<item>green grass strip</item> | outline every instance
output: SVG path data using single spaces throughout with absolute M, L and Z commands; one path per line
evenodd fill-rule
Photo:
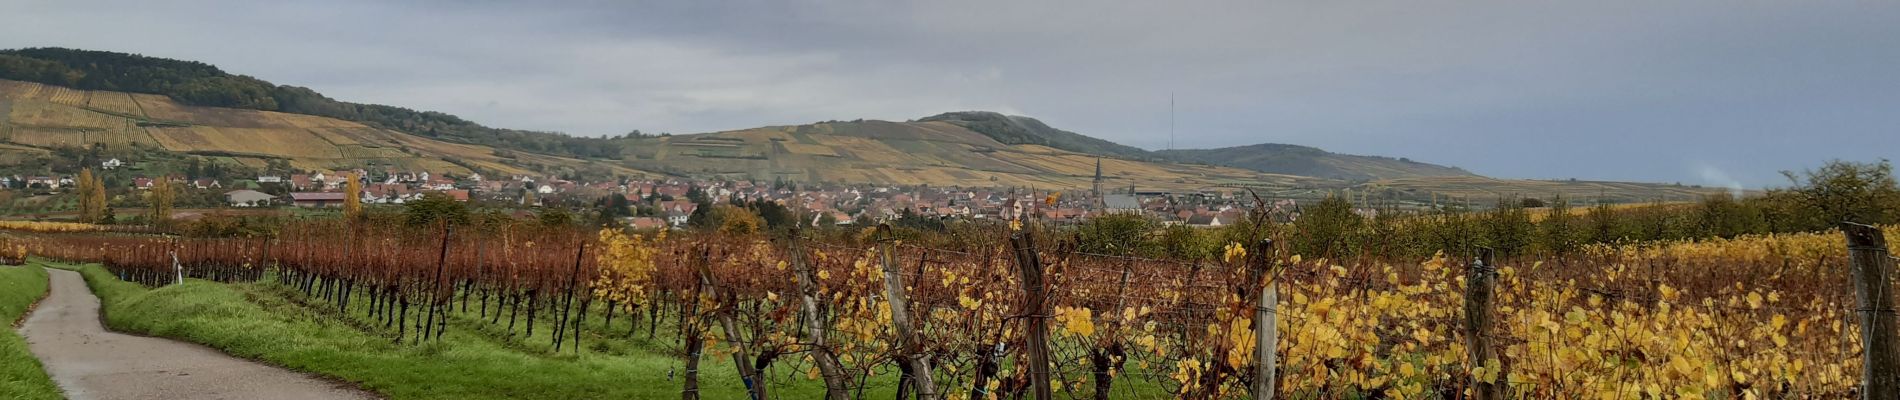
M 472 322 L 457 318 L 441 341 L 422 344 L 397 344 L 378 327 L 367 327 L 360 308 L 353 306 L 348 316 L 303 300 L 302 295 L 269 283 L 223 284 L 194 280 L 153 290 L 118 280 L 99 265 L 60 266 L 80 271 L 101 301 L 107 325 L 114 330 L 179 339 L 219 348 L 233 355 L 346 381 L 395 399 L 500 399 L 533 398 L 588 399 L 656 399 L 680 397 L 682 361 L 669 355 L 632 346 L 616 346 L 612 352 L 552 353 L 523 344 L 532 340 L 508 339 L 486 329 L 467 329 Z M 701 364 L 701 392 L 708 399 L 745 398 L 744 388 L 727 358 L 708 353 Z M 822 383 L 803 379 L 804 373 L 774 367 L 775 398 L 823 398 Z M 871 398 L 891 397 L 891 385 L 877 383 L 863 394 Z
M 8 324 L 6 330 L 0 334 L 0 393 L 9 399 L 62 399 L 62 394 L 56 384 L 47 376 L 38 360 L 30 352 L 24 339 L 12 329 L 12 323 L 21 320 L 27 309 L 47 293 L 48 285 L 48 273 L 39 266 L 0 267 L 0 323 Z

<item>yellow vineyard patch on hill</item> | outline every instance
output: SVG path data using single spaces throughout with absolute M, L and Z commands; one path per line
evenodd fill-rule
M 286 159 L 293 167 L 314 170 L 392 167 L 441 173 L 464 174 L 472 167 L 507 174 L 533 174 L 537 172 L 521 165 L 537 165 L 551 168 L 596 169 L 627 176 L 651 176 L 647 172 L 604 163 L 533 154 L 513 154 L 511 160 L 490 147 L 439 141 L 331 118 L 274 112 L 180 105 L 165 96 L 101 91 L 85 91 L 26 82 L 0 80 L 0 99 L 9 105 L 0 125 L 0 140 L 27 148 L 80 147 L 98 143 L 116 146 L 142 143 L 177 152 L 224 155 L 245 165 L 261 166 L 266 159 Z

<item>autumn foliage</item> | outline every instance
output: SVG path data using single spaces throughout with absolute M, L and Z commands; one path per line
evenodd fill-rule
M 1009 246 L 978 243 L 959 249 L 929 248 L 895 240 L 890 258 L 907 289 L 922 345 L 946 398 L 1007 398 L 1026 392 L 1024 324 L 1049 323 L 1055 392 L 1071 397 L 1139 397 L 1234 398 L 1247 395 L 1254 366 L 1253 293 L 1269 283 L 1280 288 L 1277 315 L 1280 395 L 1304 398 L 1459 398 L 1472 382 L 1499 383 L 1520 398 L 1836 398 L 1852 396 L 1858 384 L 1860 350 L 1842 239 L 1832 232 L 1635 245 L 1588 245 L 1569 256 L 1502 260 L 1496 272 L 1497 360 L 1468 360 L 1463 324 L 1467 258 L 1443 253 L 1424 260 L 1324 259 L 1229 243 L 1211 261 L 1161 260 L 1082 252 L 1055 236 L 1040 252 L 1050 297 L 1046 315 L 1029 314 Z M 766 376 L 771 386 L 820 377 L 814 352 L 834 354 L 852 386 L 896 373 L 896 341 L 880 251 L 864 234 L 821 241 L 799 238 L 770 240 L 748 235 L 637 236 L 614 230 L 586 232 L 505 226 L 386 231 L 314 222 L 289 227 L 276 239 L 200 239 L 177 241 L 155 237 L 52 234 L 15 238 L 10 243 L 48 257 L 103 263 L 127 277 L 161 275 L 175 252 L 188 275 L 254 280 L 276 270 L 282 283 L 313 293 L 381 293 L 371 313 L 414 304 L 417 310 L 471 297 L 499 325 L 502 306 L 546 316 L 542 329 L 568 329 L 597 300 L 639 324 L 638 310 L 673 320 L 669 334 L 703 343 L 703 353 L 674 348 L 680 356 L 736 357 L 751 364 L 799 372 Z M 813 345 L 796 273 L 811 269 L 822 350 Z M 1274 272 L 1263 278 L 1249 272 L 1253 260 L 1268 260 Z M 562 306 L 567 292 L 579 308 Z

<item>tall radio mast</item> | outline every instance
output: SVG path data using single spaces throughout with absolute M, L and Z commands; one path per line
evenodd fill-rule
M 1169 93 L 1169 150 L 1174 150 L 1174 93 Z

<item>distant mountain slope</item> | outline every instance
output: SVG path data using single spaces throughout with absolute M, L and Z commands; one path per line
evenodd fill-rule
M 1340 185 L 1330 180 L 1260 173 L 1236 168 L 1144 161 L 1136 159 L 1108 157 L 1062 149 L 1042 144 L 1008 144 L 983 133 L 946 120 L 903 122 L 864 120 L 848 122 L 830 122 L 793 126 L 776 126 L 703 134 L 621 139 L 629 153 L 623 160 L 631 167 L 691 176 L 764 180 L 779 180 L 980 187 L 1035 187 L 1047 189 L 1086 189 L 1092 186 L 1096 160 L 1102 161 L 1106 189 L 1180 190 L 1189 191 L 1225 185 L 1251 185 L 1277 187 Z
M 475 144 L 518 151 L 570 157 L 608 158 L 620 153 L 611 141 L 599 138 L 570 136 L 558 133 L 491 128 L 448 114 L 381 105 L 337 101 L 307 88 L 275 84 L 248 76 L 230 74 L 210 64 L 112 52 L 55 48 L 0 50 L 0 78 L 89 90 L 101 90 L 160 95 L 188 105 L 285 112 L 329 117 L 404 133 L 452 142 Z
M 946 113 L 923 118 L 918 122 L 945 122 L 983 134 L 999 142 L 1010 145 L 1025 144 L 1041 145 L 1074 152 L 1135 159 L 1149 159 L 1155 156 L 1146 150 L 1051 127 L 1034 118 L 1019 116 L 1012 116 L 986 111 L 963 111 Z
M 1611 203 L 1630 203 L 1696 201 L 1704 196 L 1727 193 L 1728 189 L 1693 185 L 1652 183 L 1569 180 L 1498 179 L 1472 175 L 1383 179 L 1356 185 L 1353 189 L 1362 195 L 1370 193 L 1380 196 L 1387 196 L 1417 200 L 1433 199 L 1441 202 L 1458 201 L 1471 201 L 1479 207 L 1490 206 L 1488 202 L 1498 198 L 1533 198 L 1550 199 L 1558 195 L 1569 199 L 1573 205 L 1587 205 L 1599 201 Z
M 227 161 L 260 170 L 276 159 L 287 163 L 293 168 L 309 170 L 381 169 L 385 168 L 442 173 L 540 174 L 549 173 L 644 176 L 649 174 L 611 163 L 503 150 L 480 145 L 442 141 L 353 122 L 317 116 L 242 109 L 184 105 L 164 96 L 151 94 L 81 90 L 29 82 L 0 80 L 0 141 L 11 145 L 0 147 L 0 160 L 13 160 L 59 148 L 85 148 L 97 143 L 115 147 L 136 146 Z
M 1501 180 L 1478 177 L 1460 169 L 1388 158 L 1344 155 L 1299 146 L 1263 145 L 1221 149 L 1151 152 L 1051 127 L 1032 118 L 987 112 L 953 112 L 909 122 L 861 121 L 766 127 L 703 134 L 655 137 L 582 138 L 553 133 L 489 128 L 447 114 L 332 100 L 306 88 L 276 85 L 246 76 L 229 74 L 208 64 L 117 53 L 63 49 L 0 50 L 0 165 L 49 173 L 51 159 L 94 144 L 135 147 L 143 154 L 181 159 L 188 155 L 250 166 L 322 170 L 394 168 L 442 173 L 555 174 L 583 179 L 669 174 L 684 177 L 877 184 L 1088 189 L 1100 160 L 1106 188 L 1189 192 L 1245 186 L 1269 197 L 1308 199 L 1347 189 L 1417 202 L 1431 201 L 1443 195 L 1461 197 L 1579 195 L 1593 192 L 1633 200 L 1682 197 L 1721 190 L 1654 184 Z
M 1412 161 L 1408 159 L 1340 154 L 1311 147 L 1283 144 L 1257 144 L 1253 145 L 1211 149 L 1169 150 L 1154 152 L 1159 156 L 1176 161 L 1202 163 L 1240 168 L 1270 173 L 1318 177 L 1354 181 L 1424 177 L 1477 176 L 1460 168 Z

